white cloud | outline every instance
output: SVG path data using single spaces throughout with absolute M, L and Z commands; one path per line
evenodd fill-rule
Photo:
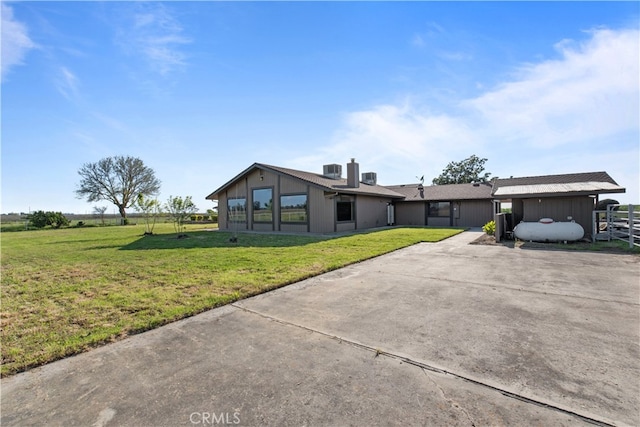
M 639 30 L 595 30 L 589 40 L 580 44 L 564 41 L 555 45 L 562 58 L 523 66 L 513 81 L 507 82 L 475 99 L 465 101 L 461 104 L 480 117 L 478 122 L 487 134 L 505 141 L 515 141 L 535 146 L 552 147 L 601 139 L 623 132 L 638 130 L 640 85 Z
M 27 26 L 14 19 L 12 8 L 2 2 L 1 6 L 1 80 L 4 81 L 6 76 L 11 68 L 24 63 L 23 61 L 28 51 L 36 47 L 36 44 L 29 38 Z
M 428 22 L 424 31 L 419 32 L 414 34 L 411 40 L 411 45 L 418 48 L 423 48 L 429 46 L 436 39 L 447 35 L 447 31 L 440 25 L 435 22 Z
M 493 165 L 516 175 L 519 163 L 534 162 L 534 158 L 519 158 L 518 153 L 524 151 L 534 154 L 541 149 L 556 149 L 559 157 L 576 158 L 598 170 L 607 169 L 619 170 L 621 174 L 638 176 L 637 157 L 625 168 L 602 162 L 597 150 L 625 152 L 631 146 L 637 150 L 640 112 L 639 30 L 615 30 L 599 29 L 591 32 L 589 39 L 581 43 L 563 41 L 555 46 L 561 58 L 524 65 L 507 81 L 473 99 L 460 100 L 457 110 L 435 114 L 426 106 L 404 100 L 396 104 L 380 105 L 347 114 L 341 128 L 330 146 L 317 150 L 316 155 L 305 159 L 344 163 L 355 156 L 365 168 L 384 171 L 395 184 L 421 173 L 436 177 L 449 161 L 462 159 L 472 154 L 489 158 L 488 169 Z M 585 168 L 564 163 L 564 170 L 546 170 L 539 164 L 537 173 L 557 173 L 579 171 Z M 592 156 L 588 163 L 584 156 Z
M 75 74 L 65 67 L 61 66 L 55 80 L 55 85 L 58 91 L 68 100 L 73 101 L 77 101 L 79 98 L 79 81 Z
M 422 111 L 408 100 L 404 100 L 400 105 L 381 105 L 368 110 L 353 112 L 346 115 L 344 121 L 344 127 L 337 132 L 330 146 L 320 149 L 313 155 L 295 160 L 295 167 L 317 169 L 318 163 L 345 163 L 354 156 L 366 171 L 378 171 L 381 183 L 394 184 L 411 180 L 416 175 L 435 173 L 437 168 L 445 166 L 451 159 L 451 154 L 464 155 L 470 150 L 477 149 L 478 140 L 469 127 L 464 123 L 454 117 L 442 114 L 432 114 L 427 111 Z
M 152 4 L 136 4 L 132 18 L 133 22 L 126 28 L 121 28 L 118 35 L 118 41 L 129 55 L 143 55 L 152 70 L 162 76 L 166 76 L 175 71 L 183 68 L 186 64 L 186 54 L 180 50 L 180 46 L 191 43 L 190 39 L 182 35 L 183 29 L 178 20 L 173 17 L 167 7 L 161 4 L 156 3 Z

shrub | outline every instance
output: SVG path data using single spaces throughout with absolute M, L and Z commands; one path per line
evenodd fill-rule
M 49 215 L 50 221 L 50 225 L 54 228 L 59 228 L 63 226 L 69 226 L 70 223 L 68 219 L 60 212 L 50 212 L 50 217 Z
M 165 209 L 168 214 L 170 219 L 173 221 L 175 230 L 178 235 L 178 238 L 184 237 L 183 234 L 185 230 L 184 221 L 188 219 L 197 212 L 197 208 L 193 202 L 191 196 L 187 196 L 183 199 L 180 195 L 176 197 L 170 196 L 165 206 Z
M 162 208 L 160 202 L 156 199 L 145 198 L 144 194 L 139 194 L 136 202 L 133 206 L 138 212 L 142 212 L 144 217 L 145 225 L 145 230 L 144 235 L 153 235 L 153 230 L 155 226 L 156 222 L 162 213 Z
M 48 225 L 47 213 L 41 210 L 32 213 L 28 215 L 28 219 L 31 225 L 32 226 L 36 228 L 43 228 L 47 225 Z
M 36 228 L 43 228 L 46 226 L 50 226 L 54 228 L 58 228 L 69 225 L 69 220 L 60 212 L 53 212 L 51 211 L 45 212 L 41 210 L 40 211 L 36 211 L 28 215 L 28 219 L 31 225 Z
M 494 220 L 490 221 L 483 226 L 482 229 L 487 235 L 494 235 L 496 230 L 496 225 Z

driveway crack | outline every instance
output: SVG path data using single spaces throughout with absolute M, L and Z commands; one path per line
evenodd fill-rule
M 387 351 L 340 336 L 278 318 L 264 313 L 247 308 L 238 303 L 229 304 L 238 309 L 284 325 L 295 327 L 311 332 L 320 334 L 327 337 L 374 353 L 376 358 L 381 355 L 421 368 L 423 372 L 430 371 L 450 375 L 455 378 L 463 380 L 482 387 L 496 391 L 507 397 L 569 415 L 588 423 L 600 426 L 615 427 L 615 424 L 588 416 L 580 413 L 572 409 L 563 407 L 557 404 L 522 395 L 478 380 L 462 374 L 446 369 L 439 368 L 420 361 L 402 355 Z M 466 413 L 458 404 L 459 409 Z M 467 415 L 468 419 L 472 422 L 471 418 Z M 438 386 L 443 394 L 442 389 Z
M 462 412 L 465 415 L 469 422 L 471 427 L 477 427 L 473 420 L 469 413 L 455 400 L 448 397 L 447 396 L 444 390 L 435 379 L 432 378 L 428 373 L 426 369 L 420 368 L 425 375 L 434 385 L 438 390 L 443 400 L 447 402 L 454 410 Z

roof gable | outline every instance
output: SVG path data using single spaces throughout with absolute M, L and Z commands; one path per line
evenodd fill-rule
M 216 200 L 218 194 L 237 181 L 252 171 L 257 169 L 261 169 L 303 181 L 311 185 L 321 188 L 326 191 L 337 192 L 344 194 L 357 194 L 373 196 L 394 198 L 399 199 L 404 197 L 403 195 L 383 186 L 377 185 L 370 185 L 361 183 L 359 187 L 349 187 L 347 184 L 347 179 L 331 179 L 319 174 L 259 163 L 255 163 L 248 168 L 208 195 L 205 199 Z

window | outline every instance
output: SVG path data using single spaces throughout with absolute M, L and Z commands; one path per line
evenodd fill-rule
M 273 209 L 272 188 L 265 188 L 261 189 L 253 189 L 253 222 L 272 222 L 273 218 Z
M 355 209 L 354 197 L 350 196 L 340 196 L 336 199 L 336 203 L 337 221 L 339 222 L 354 221 L 354 213 Z
M 227 202 L 227 214 L 229 222 L 246 222 L 246 198 L 230 198 Z
M 450 202 L 429 202 L 429 217 L 450 217 Z
M 280 221 L 284 223 L 306 223 L 308 214 L 307 211 L 307 194 L 302 194 L 300 195 L 284 195 L 280 197 Z

